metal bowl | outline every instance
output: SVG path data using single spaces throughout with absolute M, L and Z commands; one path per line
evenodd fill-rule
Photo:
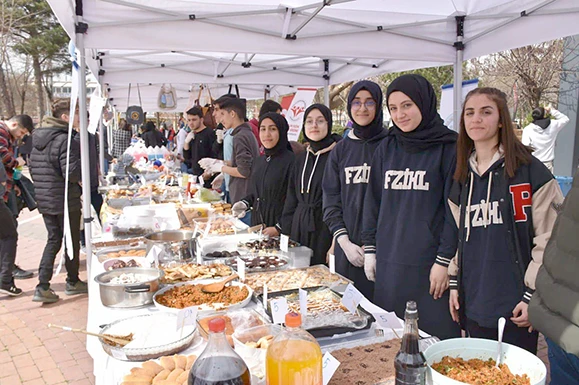
M 149 234 L 145 236 L 147 248 L 147 254 L 154 246 L 158 246 L 161 250 L 158 255 L 158 259 L 161 264 L 172 262 L 188 262 L 192 260 L 195 255 L 195 239 L 193 239 L 194 232 L 187 230 L 169 230 Z
M 132 267 L 112 270 L 97 275 L 94 279 L 99 284 L 100 296 L 102 304 L 107 307 L 116 308 L 133 308 L 148 305 L 153 302 L 153 295 L 159 290 L 160 280 L 164 275 L 164 271 L 154 268 Z M 139 274 L 147 277 L 147 279 L 136 283 L 110 283 L 113 278 L 121 276 L 123 274 Z

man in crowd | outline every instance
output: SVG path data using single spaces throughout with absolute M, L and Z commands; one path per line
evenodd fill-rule
M 25 136 L 32 132 L 34 128 L 31 117 L 27 115 L 17 115 L 5 122 L 0 122 L 0 155 L 7 177 L 5 191 L 2 196 L 4 202 L 8 204 L 9 201 L 14 202 L 21 193 L 20 189 L 14 185 L 13 175 L 17 167 L 22 167 L 25 163 L 23 159 L 14 157 L 14 143 Z M 12 245 L 6 247 L 10 250 L 14 249 L 14 255 L 12 259 L 13 270 L 11 272 L 15 279 L 25 279 L 33 277 L 33 273 L 22 269 L 13 263 L 16 255 L 16 248 L 17 238 Z M 17 226 L 16 219 L 18 215 L 17 209 L 13 209 L 12 213 L 14 225 Z M 14 207 L 15 203 L 7 206 Z
M 199 176 L 203 175 L 204 172 L 198 161 L 204 158 L 215 158 L 216 156 L 213 151 L 213 146 L 216 140 L 215 132 L 211 129 L 206 127 L 203 122 L 203 113 L 201 107 L 193 107 L 186 112 L 188 126 L 191 130 L 186 137 L 183 149 L 183 156 L 188 167 L 188 172 L 194 175 Z M 204 187 L 211 188 L 211 180 L 207 180 Z
M 56 255 L 60 251 L 65 227 L 69 225 L 73 250 L 67 250 L 65 244 L 65 265 L 67 272 L 65 294 L 70 295 L 87 293 L 87 284 L 79 279 L 80 222 L 81 218 L 81 189 L 80 185 L 81 169 L 79 136 L 74 131 L 70 146 L 68 178 L 68 194 L 69 224 L 64 224 L 65 186 L 65 181 L 67 157 L 67 140 L 69 120 L 73 119 L 73 128 L 79 127 L 78 109 L 73 117 L 69 116 L 70 104 L 70 99 L 59 99 L 52 104 L 52 116 L 47 116 L 42 120 L 41 127 L 33 131 L 33 148 L 30 160 L 31 175 L 36 185 L 36 196 L 39 210 L 42 215 L 48 234 L 48 240 L 41 259 L 39 269 L 39 283 L 36 288 L 33 301 L 47 303 L 53 303 L 58 301 L 59 297 L 50 287 Z M 73 258 L 68 258 L 71 251 Z
M 572 189 L 568 194 L 555 224 L 549 241 L 544 252 L 543 263 L 539 270 L 536 280 L 536 289 L 528 306 L 529 320 L 533 328 L 544 334 L 547 342 L 551 376 L 551 384 L 558 384 L 575 385 L 579 384 L 579 289 L 577 278 L 579 274 L 579 200 L 579 171 L 574 178 Z

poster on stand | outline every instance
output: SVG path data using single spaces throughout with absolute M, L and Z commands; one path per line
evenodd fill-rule
M 289 124 L 288 139 L 290 141 L 297 141 L 301 132 L 303 123 L 303 119 L 306 108 L 312 104 L 317 89 L 313 88 L 298 88 L 298 90 L 294 96 L 290 105 L 287 109 L 285 116 Z

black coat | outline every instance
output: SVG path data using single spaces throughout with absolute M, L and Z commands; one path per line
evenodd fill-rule
M 323 219 L 323 202 L 322 181 L 325 167 L 334 144 L 315 155 L 310 148 L 297 157 L 292 175 L 289 179 L 287 195 L 282 217 L 282 234 L 289 234 L 291 239 L 314 250 L 311 265 L 326 263 L 326 254 L 332 244 L 332 235 Z
M 144 141 L 146 147 L 161 147 L 167 145 L 167 140 L 163 134 L 155 128 L 153 128 L 144 132 L 141 137 Z
M 33 148 L 30 158 L 30 172 L 35 185 L 35 190 L 39 213 L 50 215 L 64 215 L 64 202 L 66 163 L 67 157 L 67 145 L 68 123 L 58 119 L 48 117 L 43 120 L 43 127 L 33 131 Z M 69 186 L 68 203 L 70 211 L 81 211 L 81 189 L 79 183 L 81 175 L 80 145 L 78 135 L 73 135 L 71 142 L 69 168 Z
M 216 140 L 216 136 L 213 130 L 209 128 L 206 128 L 195 134 L 195 138 L 189 143 L 189 149 L 187 150 L 183 149 L 183 156 L 188 167 L 192 169 L 193 175 L 200 176 L 205 172 L 198 162 L 204 158 L 216 158 L 216 155 L 213 151 L 213 146 Z
M 249 207 L 253 207 L 251 219 L 252 226 L 263 224 L 267 227 L 279 226 L 287 192 L 288 182 L 292 174 L 295 161 L 295 155 L 290 150 L 284 150 L 269 157 L 265 155 L 260 156 L 256 161 L 252 170 L 250 190 L 252 192 L 244 199 Z

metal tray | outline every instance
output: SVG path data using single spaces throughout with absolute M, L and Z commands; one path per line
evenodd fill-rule
M 361 328 L 348 327 L 344 326 L 330 326 L 305 329 L 316 338 L 330 337 L 331 336 L 352 332 L 356 332 L 370 329 L 375 318 L 358 304 L 357 310 L 359 314 L 367 318 L 367 322 L 365 326 Z M 282 297 L 293 294 L 297 294 L 299 289 L 295 289 L 291 290 L 288 290 L 276 292 L 268 293 L 268 300 L 279 297 Z M 342 298 L 341 294 L 324 286 L 320 286 L 316 287 L 302 289 L 310 292 L 322 289 L 328 289 L 338 298 Z M 272 317 L 269 305 L 265 306 L 265 313 L 271 318 Z M 263 303 L 263 295 L 261 294 L 256 297 L 260 303 Z
M 125 257 L 125 255 L 114 257 L 107 258 L 106 256 L 110 253 L 132 250 L 143 250 L 143 256 L 132 256 L 128 255 L 127 257 L 136 258 L 143 258 L 143 261 L 146 254 L 146 249 L 143 244 L 138 245 L 140 246 L 132 247 L 128 245 L 121 246 L 107 247 L 100 249 L 95 254 L 97 257 L 98 261 L 102 263 L 106 260 L 121 257 Z

